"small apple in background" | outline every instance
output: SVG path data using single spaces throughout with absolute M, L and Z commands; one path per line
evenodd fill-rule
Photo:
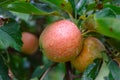
M 39 41 L 40 48 L 41 48 L 43 53 L 44 53 L 46 57 L 52 61 L 57 62 L 65 62 L 69 61 L 73 59 L 80 53 L 81 43 L 82 43 L 81 41 L 82 37 L 81 39 L 81 33 L 80 31 L 74 23 L 68 20 L 60 20 L 55 22 L 54 22 L 46 27 L 40 36 Z
M 83 43 L 83 48 L 80 54 L 78 54 L 80 55 L 75 58 L 77 59 L 72 60 L 71 63 L 73 66 L 74 68 L 75 66 L 75 69 L 79 70 L 81 73 L 84 72 L 84 71 L 88 66 L 89 65 L 92 63 L 93 63 L 93 61 L 97 58 L 102 58 L 101 52 L 104 51 L 105 51 L 105 47 L 104 46 L 97 38 L 93 37 L 89 37 L 85 39 Z
M 22 38 L 23 44 L 21 49 L 23 53 L 28 54 L 26 55 L 31 55 L 32 54 L 38 49 L 38 45 L 39 43 L 38 39 L 34 34 L 27 32 L 22 32 Z

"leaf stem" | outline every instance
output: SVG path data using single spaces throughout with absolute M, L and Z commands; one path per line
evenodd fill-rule
M 87 34 L 88 33 L 93 32 L 97 32 L 94 30 L 89 30 L 87 31 L 82 33 L 83 36 Z

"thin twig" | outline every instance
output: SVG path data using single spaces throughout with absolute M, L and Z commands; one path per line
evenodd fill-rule
M 11 70 L 9 68 L 8 70 L 8 74 L 11 79 L 12 80 L 14 80 L 14 76 Z
M 66 69 L 66 73 L 64 79 L 65 80 L 73 80 L 79 78 L 81 78 L 82 74 L 81 73 L 78 75 L 73 74 L 73 70 L 71 66 L 70 62 L 66 62 L 65 65 Z
M 66 73 L 64 79 L 65 80 L 74 80 L 72 72 L 72 70 L 70 62 L 66 62 L 65 65 L 66 69 Z
M 44 80 L 45 77 L 49 71 L 55 67 L 58 63 L 53 63 L 44 73 L 40 79 L 40 80 Z
M 82 77 L 82 73 L 81 73 L 77 75 L 73 75 L 74 80 L 75 79 L 80 78 Z

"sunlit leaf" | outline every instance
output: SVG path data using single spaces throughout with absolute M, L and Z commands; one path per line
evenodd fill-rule
M 94 17 L 95 22 L 95 26 L 94 24 L 96 30 L 98 30 L 96 31 L 106 36 L 111 37 L 117 39 L 119 39 L 120 41 L 120 25 L 119 27 L 120 23 L 120 20 L 115 18 L 116 16 L 116 15 L 113 10 L 109 9 L 111 8 L 107 8 L 97 13 L 96 14 Z
M 109 75 L 109 71 L 110 72 L 106 63 L 105 64 L 104 60 L 102 66 L 98 75 L 95 79 L 96 80 L 106 80 L 104 78 Z
M 81 80 L 94 80 L 95 78 L 98 74 L 99 70 L 101 66 L 101 60 L 97 59 L 96 59 L 94 63 L 89 65 L 88 67 L 83 74 Z
M 114 80 L 112 75 L 111 74 L 110 72 L 108 77 L 107 75 L 104 80 Z
M 106 36 L 114 38 L 120 40 L 120 20 L 115 18 L 95 18 L 96 28 L 97 32 L 98 32 Z
M 17 1 L 15 2 L 14 2 L 6 6 L 6 9 L 9 10 L 17 12 L 25 13 L 29 14 L 38 15 L 46 15 L 53 14 L 57 14 L 57 12 L 47 12 L 40 9 L 39 9 L 33 5 L 27 2 L 21 2 Z
M 12 14 L 18 18 L 24 20 L 24 21 L 28 21 L 30 17 L 30 15 L 28 14 L 21 13 L 17 12 L 13 12 L 11 11 Z M 29 22 L 30 22 L 30 21 L 29 20 Z
M 110 71 L 110 72 L 112 75 L 114 79 L 115 80 L 119 80 L 120 78 L 119 74 L 120 76 L 120 69 L 116 62 L 115 62 L 112 60 L 111 60 L 108 65 L 108 67 Z
M 83 8 L 84 7 L 85 7 L 87 0 L 79 0 L 79 1 L 76 6 L 77 11 L 80 12 Z
M 34 14 L 46 14 L 46 12 L 41 11 L 37 9 L 37 8 L 30 4 L 26 2 L 15 2 L 13 3 L 8 5 L 7 7 L 8 9 L 13 11 L 25 13 Z

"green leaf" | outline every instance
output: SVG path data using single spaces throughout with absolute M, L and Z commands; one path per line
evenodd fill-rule
M 118 65 L 115 61 L 111 60 L 108 65 L 109 71 L 110 69 L 110 72 L 112 75 L 114 79 L 115 80 L 119 80 L 120 78 L 119 74 L 120 76 L 120 69 Z
M 112 0 L 112 3 L 118 5 L 120 4 L 120 0 Z
M 109 4 L 105 4 L 104 7 L 106 8 L 110 8 L 116 12 L 116 14 L 120 14 L 120 6 L 117 6 Z
M 12 14 L 18 18 L 23 20 L 27 22 L 29 20 L 30 16 L 29 14 L 21 13 L 17 12 L 13 12 L 11 11 Z M 29 23 L 30 25 L 30 20 Z
M 1 3 L 2 3 L 7 0 L 1 0 L 0 4 Z
M 30 3 L 32 4 L 39 9 L 44 11 L 47 12 L 52 12 L 54 9 L 55 11 L 54 7 L 49 4 L 48 4 L 41 2 L 34 2 Z
M 9 47 L 11 47 L 19 51 L 21 50 L 22 43 L 21 38 L 21 36 L 20 27 L 18 23 L 12 20 L 9 20 L 8 22 L 1 27 L 0 28 L 0 49 L 5 49 Z
M 45 70 L 46 69 L 41 68 L 43 67 L 38 66 L 35 70 L 32 75 L 32 79 L 38 78 L 37 79 L 41 76 L 42 76 L 42 75 Z
M 49 67 L 50 67 L 51 63 L 49 63 L 43 66 L 42 67 L 38 66 L 33 73 L 31 78 L 33 79 L 38 78 L 40 78 Z
M 117 40 L 112 38 L 108 38 L 106 39 L 109 44 L 119 51 L 120 51 L 120 46 L 119 43 L 120 45 L 120 40 Z
M 90 3 L 92 4 L 87 5 L 87 11 L 94 10 L 96 5 L 95 3 Z
M 10 79 L 8 75 L 8 69 L 3 60 L 1 56 L 0 57 L 0 80 L 10 80 Z
M 109 62 L 109 58 L 106 52 L 105 51 L 101 52 L 101 54 L 104 62 L 105 61 L 107 64 Z
M 75 0 L 68 0 L 70 3 L 72 7 L 74 14 L 75 14 L 77 10 L 76 11 L 76 7 Z
M 61 9 L 63 9 L 63 10 L 68 12 L 71 13 L 72 13 L 72 7 L 69 1 L 67 0 L 42 0 L 45 2 L 49 2 L 53 4 Z
M 35 78 L 29 79 L 32 80 L 39 80 L 36 76 Z
M 104 3 L 111 2 L 114 0 L 103 0 Z
M 120 20 L 115 18 L 110 18 L 106 17 L 108 18 L 95 18 L 95 25 L 96 23 L 95 28 L 97 31 L 98 32 L 106 36 L 120 40 Z
M 109 73 L 109 76 L 105 77 L 105 80 L 114 80 L 112 75 Z
M 96 59 L 94 63 L 89 65 L 88 67 L 83 74 L 81 80 L 94 80 L 95 78 L 98 74 L 99 70 L 101 66 L 101 60 L 100 59 Z
M 110 71 L 109 70 L 109 69 L 106 63 L 105 62 L 104 60 L 103 63 L 98 75 L 95 79 L 96 80 L 106 80 L 104 78 L 108 76 Z
M 3 0 L 0 2 L 0 6 L 3 7 L 4 7 L 11 3 L 15 1 L 16 0 Z
M 86 4 L 87 0 L 79 0 L 79 1 L 76 6 L 77 12 L 80 12 Z
M 116 14 L 113 10 L 109 8 L 107 8 L 103 9 L 103 10 L 96 13 L 94 17 L 95 22 L 95 26 L 94 24 L 96 30 L 98 30 L 96 31 L 106 36 L 117 39 L 120 39 L 120 29 L 119 24 L 120 26 L 120 20 L 116 19 Z
M 10 69 L 14 75 L 15 78 L 17 78 L 17 80 L 29 80 L 29 76 L 30 72 L 29 68 L 30 64 L 28 60 L 27 62 L 27 59 L 24 57 L 18 56 L 20 55 L 12 54 L 14 55 L 10 55 L 10 59 L 9 66 Z
M 99 19 L 99 18 L 110 18 L 111 17 L 111 18 L 116 18 L 116 13 L 112 9 L 109 8 L 106 8 L 99 11 L 95 15 L 91 15 L 87 17 L 87 19 L 85 21 L 84 20 L 82 26 L 85 27 L 86 29 L 93 30 L 98 26 L 96 25 L 97 24 L 97 22 L 95 22 L 95 19 Z M 96 18 L 94 19 L 94 18 Z
M 49 13 L 39 9 L 31 4 L 27 2 L 21 2 L 17 1 L 12 3 L 8 5 L 7 5 L 6 9 L 13 11 L 18 12 L 29 14 L 38 15 L 45 15 L 54 14 L 58 14 L 55 12 L 49 12 Z
M 116 17 L 116 13 L 110 8 L 106 8 L 96 13 L 96 18 L 102 18 L 107 17 L 111 17 L 115 18 Z
M 10 12 L 2 8 L 0 8 L 0 15 L 4 16 L 5 17 L 15 19 L 15 16 Z

